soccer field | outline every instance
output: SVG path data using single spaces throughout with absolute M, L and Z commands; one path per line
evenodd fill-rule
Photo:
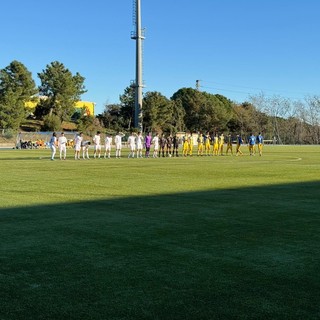
M 67 161 L 50 161 L 50 150 L 0 150 L 1 193 L 0 216 L 0 319 L 224 319 L 319 319 L 320 271 L 320 146 L 265 146 L 263 157 L 250 157 L 244 147 L 245 156 L 235 156 L 144 159 L 127 159 L 125 151 L 123 159 L 74 160 L 71 149 Z

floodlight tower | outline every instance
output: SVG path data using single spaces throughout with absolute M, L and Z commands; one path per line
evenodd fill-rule
M 200 80 L 196 80 L 196 90 L 199 91 L 200 89 Z
M 133 21 L 135 26 L 135 30 L 131 34 L 131 38 L 136 41 L 136 78 L 133 86 L 135 89 L 135 102 L 134 123 L 135 127 L 142 131 L 142 91 L 143 87 L 142 70 L 142 42 L 145 38 L 143 34 L 143 30 L 141 28 L 141 0 L 133 0 L 134 10 L 133 17 Z

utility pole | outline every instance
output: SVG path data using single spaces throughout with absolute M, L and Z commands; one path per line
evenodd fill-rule
M 143 87 L 142 70 L 142 42 L 145 38 L 142 33 L 141 24 L 141 0 L 134 0 L 134 16 L 135 30 L 131 34 L 131 38 L 136 41 L 136 77 L 134 85 L 135 91 L 135 102 L 134 123 L 135 127 L 142 131 L 142 91 Z

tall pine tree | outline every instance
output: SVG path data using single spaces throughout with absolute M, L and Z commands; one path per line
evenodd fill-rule
M 36 86 L 31 74 L 23 64 L 17 61 L 12 61 L 9 66 L 0 70 L 0 127 L 4 129 L 11 129 L 15 130 L 18 129 L 21 123 L 26 117 L 25 102 L 30 101 L 37 92 Z
M 80 100 L 81 95 L 86 92 L 84 84 L 85 78 L 78 73 L 74 75 L 60 62 L 55 61 L 45 67 L 47 68 L 42 73 L 38 73 L 41 83 L 39 90 L 40 95 L 46 98 L 41 100 L 38 110 L 38 115 L 44 116 L 45 115 L 55 115 L 59 117 L 61 121 L 64 120 L 69 120 L 74 113 L 75 110 L 74 105 L 76 101 Z

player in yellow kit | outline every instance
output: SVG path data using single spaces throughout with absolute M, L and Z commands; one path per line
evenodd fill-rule
M 224 138 L 224 137 L 223 133 L 221 133 L 220 137 L 219 135 L 218 146 L 218 153 L 219 155 L 223 155 Z
M 213 139 L 213 155 L 217 156 L 218 155 L 219 147 L 219 139 L 217 133 L 216 133 Z
M 185 158 L 188 154 L 189 148 L 188 140 L 188 136 L 187 133 L 184 137 L 183 135 L 183 146 L 182 151 L 184 157 L 185 155 Z
M 191 133 L 188 138 L 188 144 L 189 150 L 188 148 L 189 156 L 191 156 L 193 155 L 193 138 L 192 133 Z
M 226 155 L 228 155 L 228 152 L 230 149 L 231 155 L 233 155 L 232 144 L 232 139 L 231 134 L 228 134 L 227 138 L 226 139 L 227 144 Z
M 200 131 L 198 134 L 198 140 L 197 138 L 198 146 L 197 155 L 200 156 L 204 155 L 203 154 L 204 140 L 203 134 Z
M 205 152 L 206 156 L 210 155 L 210 149 L 211 139 L 210 134 L 208 131 L 205 135 Z

